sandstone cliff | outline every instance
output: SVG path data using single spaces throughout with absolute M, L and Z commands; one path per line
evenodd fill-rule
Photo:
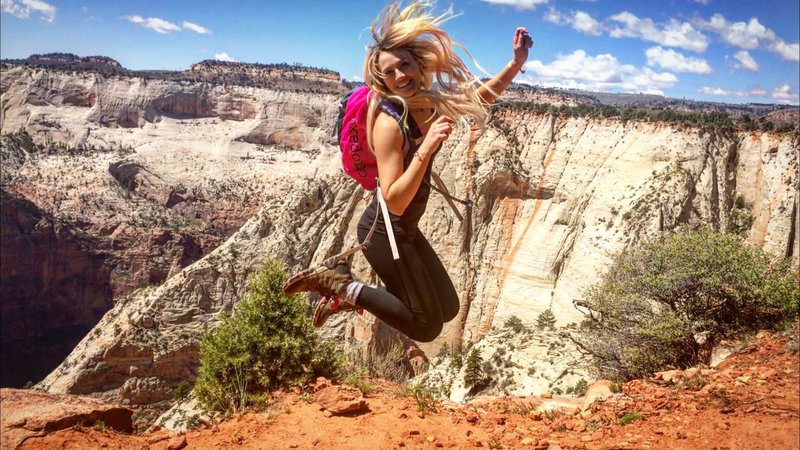
M 261 208 L 225 242 L 195 262 L 170 272 L 163 284 L 139 290 L 119 300 L 62 364 L 38 385 L 51 392 L 96 393 L 127 403 L 147 403 L 167 398 L 180 380 L 193 379 L 198 357 L 198 336 L 215 323 L 220 312 L 230 312 L 245 290 L 247 276 L 266 258 L 282 259 L 293 272 L 353 244 L 355 224 L 364 205 L 362 192 L 340 172 L 330 132 L 337 96 L 232 86 L 226 87 L 126 79 L 57 77 L 42 71 L 19 68 L 3 75 L 3 134 L 26 129 L 35 142 L 92 145 L 126 149 L 123 158 L 107 151 L 96 172 L 123 189 L 173 212 L 165 186 L 170 186 L 183 199 L 200 192 L 210 201 Z M 431 355 L 441 345 L 479 340 L 514 315 L 529 325 L 542 311 L 552 308 L 561 327 L 581 318 L 573 303 L 609 264 L 611 256 L 638 241 L 681 226 L 709 225 L 726 228 L 739 196 L 754 219 L 749 238 L 768 250 L 797 259 L 798 175 L 798 143 L 795 135 L 717 131 L 652 123 L 566 117 L 498 107 L 487 130 L 478 137 L 463 124 L 436 158 L 436 165 L 455 194 L 476 201 L 471 254 L 460 255 L 460 226 L 440 197 L 434 197 L 421 225 L 448 268 L 462 299 L 461 312 L 436 342 L 423 346 Z M 368 316 L 335 319 L 333 329 L 369 344 L 379 326 Z M 237 186 L 211 197 L 207 178 Z M 373 280 L 360 254 L 353 265 L 362 278 Z M 244 185 L 260 189 L 257 196 L 243 197 Z M 68 98 L 92 99 L 83 107 L 64 101 Z M 520 382 L 532 392 L 548 384 Z M 37 168 L 51 160 L 43 157 L 30 164 Z M 534 366 L 549 364 L 532 357 Z
M 336 110 L 332 96 L 119 76 L 109 77 L 89 72 L 73 72 L 4 64 L 0 79 L 2 126 L 2 279 L 3 360 L 21 363 L 3 365 L 3 384 L 21 387 L 27 380 L 38 381 L 58 365 L 93 325 L 116 303 L 137 288 L 160 284 L 216 247 L 258 211 L 267 192 L 280 196 L 285 188 L 275 181 L 275 172 L 268 170 L 278 161 L 313 172 L 313 167 L 306 167 L 307 154 L 314 154 L 328 138 L 328 130 L 319 126 Z M 35 355 L 34 364 L 21 364 Z

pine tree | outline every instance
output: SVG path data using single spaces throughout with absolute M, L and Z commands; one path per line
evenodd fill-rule
M 554 329 L 556 321 L 554 314 L 551 308 L 549 308 L 543 312 L 536 318 L 537 326 L 540 330 L 549 329 Z
M 467 359 L 464 380 L 465 386 L 474 390 L 479 388 L 483 385 L 485 381 L 482 369 L 483 361 L 478 350 L 475 347 L 470 353 Z

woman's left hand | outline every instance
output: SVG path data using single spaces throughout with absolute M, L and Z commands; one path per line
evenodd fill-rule
M 514 36 L 513 49 L 514 55 L 513 60 L 514 64 L 520 67 L 527 61 L 529 49 L 532 47 L 533 43 L 532 39 L 528 33 L 527 29 L 523 27 L 518 27 L 515 32 Z

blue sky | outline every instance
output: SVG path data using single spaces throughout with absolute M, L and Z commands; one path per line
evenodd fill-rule
M 516 26 L 526 26 L 535 41 L 524 72 L 516 80 L 544 86 L 568 87 L 609 92 L 646 92 L 681 98 L 737 103 L 757 102 L 798 104 L 800 100 L 800 2 L 794 0 L 456 0 L 437 3 L 437 12 L 450 8 L 458 15 L 444 26 L 455 40 L 462 43 L 482 67 L 492 74 L 511 60 L 511 39 Z M 81 56 L 100 55 L 112 57 L 129 69 L 182 70 L 206 58 L 255 63 L 295 63 L 331 69 L 350 79 L 360 76 L 365 45 L 370 45 L 368 27 L 385 3 L 381 1 L 282 0 L 243 1 L 59 0 L 0 0 L 0 58 L 22 58 L 34 53 L 67 52 Z

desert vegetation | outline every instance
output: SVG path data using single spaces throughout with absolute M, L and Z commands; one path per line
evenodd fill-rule
M 585 293 L 585 299 L 577 303 L 586 309 L 586 318 L 572 337 L 581 349 L 591 357 L 595 374 L 600 377 L 626 380 L 669 368 L 685 368 L 708 362 L 712 348 L 724 339 L 738 338 L 761 329 L 780 329 L 797 320 L 800 297 L 800 272 L 788 260 L 776 258 L 749 244 L 737 235 L 704 229 L 669 234 L 655 241 L 643 243 L 617 256 L 609 272 Z
M 236 308 L 232 315 L 222 317 L 219 325 L 203 336 L 201 343 L 200 366 L 194 392 L 203 407 L 211 411 L 232 412 L 246 409 L 267 399 L 270 391 L 280 388 L 307 383 L 315 376 L 340 377 L 343 361 L 332 342 L 322 342 L 315 333 L 306 312 L 306 304 L 301 295 L 288 296 L 281 291 L 285 278 L 283 264 L 270 261 L 249 280 L 249 292 Z
M 755 118 L 749 114 L 743 114 L 735 116 L 725 111 L 688 111 L 660 106 L 653 107 L 633 106 L 622 107 L 589 103 L 581 103 L 574 106 L 520 101 L 512 101 L 498 104 L 494 107 L 499 109 L 510 108 L 531 111 L 541 114 L 549 114 L 573 117 L 604 118 L 618 119 L 624 123 L 631 121 L 639 121 L 699 127 L 718 130 L 755 131 L 766 131 L 778 133 L 796 133 L 800 130 L 795 122 L 776 122 L 764 116 Z

